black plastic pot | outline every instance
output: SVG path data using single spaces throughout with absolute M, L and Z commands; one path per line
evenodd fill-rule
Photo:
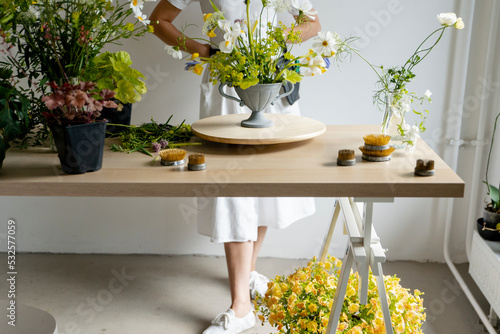
M 101 112 L 101 118 L 108 120 L 108 124 L 106 130 L 108 133 L 115 134 L 119 133 L 125 130 L 127 127 L 115 126 L 111 124 L 117 124 L 130 125 L 131 121 L 132 105 L 133 104 L 129 103 L 127 104 L 123 104 L 123 107 L 121 111 L 118 111 L 117 108 L 103 108 Z M 120 101 L 114 101 L 118 104 L 120 104 Z M 109 134 L 105 135 L 109 137 Z
M 496 227 L 497 223 L 495 222 L 485 222 L 482 217 L 477 220 L 477 229 L 480 236 L 484 239 L 492 241 L 500 241 L 500 232 L 496 230 Z
M 98 122 L 74 125 L 66 125 L 52 124 L 51 128 L 58 153 L 58 155 L 63 171 L 69 174 L 82 174 L 88 172 L 98 171 L 102 166 L 105 136 L 106 126 L 106 121 L 98 121 Z

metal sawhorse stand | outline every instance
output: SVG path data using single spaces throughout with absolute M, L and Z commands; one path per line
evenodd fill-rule
M 386 261 L 386 256 L 379 239 L 372 224 L 373 202 L 393 202 L 394 198 L 343 198 L 337 199 L 332 220 L 323 248 L 320 261 L 325 261 L 335 226 L 341 212 L 342 212 L 349 239 L 346 253 L 344 257 L 330 316 L 326 334 L 335 334 L 338 325 L 347 287 L 351 269 L 355 265 L 360 277 L 360 283 L 358 286 L 358 293 L 361 304 L 367 304 L 369 273 L 370 267 L 376 279 L 378 291 L 379 295 L 387 334 L 393 334 L 390 311 L 385 289 L 382 267 L 382 263 Z M 362 216 L 357 205 L 355 202 L 365 202 Z

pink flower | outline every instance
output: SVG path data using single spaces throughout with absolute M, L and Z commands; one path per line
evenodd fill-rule
M 52 93 L 51 95 L 42 97 L 42 103 L 43 101 L 49 110 L 53 110 L 59 107 L 61 107 L 66 104 L 65 103 L 64 97 L 58 94 L 56 94 Z

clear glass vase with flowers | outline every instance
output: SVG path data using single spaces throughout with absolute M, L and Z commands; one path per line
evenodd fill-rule
M 408 90 L 406 85 L 414 80 L 416 76 L 414 69 L 420 62 L 426 58 L 443 37 L 445 31 L 449 28 L 454 28 L 460 30 L 464 28 L 464 21 L 454 13 L 441 13 L 437 15 L 437 19 L 441 26 L 429 34 L 419 45 L 403 66 L 396 66 L 387 68 L 383 66 L 374 66 L 356 50 L 347 45 L 350 50 L 364 60 L 376 74 L 378 78 L 377 84 L 379 88 L 375 93 L 372 100 L 379 110 L 384 111 L 383 119 L 380 133 L 392 135 L 392 139 L 396 141 L 397 148 L 405 148 L 411 151 L 415 149 L 415 145 L 418 138 L 426 129 L 425 124 L 429 111 L 422 107 L 425 102 L 431 102 L 431 91 L 427 89 L 422 97 L 417 94 Z M 410 112 L 417 116 L 418 120 L 411 126 L 407 118 Z

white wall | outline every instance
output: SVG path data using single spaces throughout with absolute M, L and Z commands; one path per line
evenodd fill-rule
M 222 247 L 197 234 L 195 221 L 184 221 L 177 207 L 183 202 L 191 203 L 192 199 L 104 198 L 30 198 L 0 197 L 0 232 L 5 232 L 6 219 L 13 218 L 18 222 L 18 250 L 28 252 L 128 253 L 189 254 L 223 254 Z M 374 63 L 387 66 L 402 65 L 418 45 L 438 24 L 435 18 L 438 13 L 456 11 L 459 3 L 453 0 L 432 1 L 390 0 L 326 1 L 315 0 L 314 5 L 319 11 L 323 30 L 336 31 L 343 36 L 361 36 L 357 44 L 362 53 Z M 148 78 L 149 91 L 142 101 L 134 106 L 133 123 L 147 122 L 151 117 L 162 123 L 173 113 L 175 124 L 185 119 L 190 123 L 198 119 L 199 77 L 183 70 L 183 62 L 176 61 L 166 54 L 160 41 L 153 36 L 148 36 L 138 41 L 127 41 L 121 48 L 130 52 L 136 68 L 142 71 Z M 354 57 L 351 62 L 345 61 L 338 70 L 334 67 L 324 76 L 304 79 L 301 89 L 301 106 L 303 115 L 317 119 L 327 124 L 379 124 L 383 115 L 376 111 L 371 102 L 376 77 L 360 59 Z M 375 205 L 374 223 L 390 260 L 405 259 L 423 261 L 442 261 L 443 226 L 444 214 L 439 201 L 430 199 L 396 199 L 394 204 Z M 442 132 L 449 96 L 450 61 L 453 50 L 453 41 L 467 36 L 472 18 L 469 13 L 457 13 L 464 18 L 467 28 L 460 32 L 450 29 L 430 56 L 415 69 L 416 79 L 409 88 L 422 95 L 427 88 L 433 92 L 427 131 L 423 138 L 441 154 L 444 150 Z M 316 199 L 318 213 L 282 231 L 270 231 L 261 254 L 267 256 L 306 258 L 318 254 L 322 240 L 330 221 L 333 199 Z M 180 14 L 176 25 L 181 26 L 188 22 L 200 22 L 201 11 L 194 5 Z M 457 261 L 465 260 L 463 238 L 454 244 L 454 254 Z M 338 228 L 335 247 L 330 251 L 340 257 L 343 249 L 341 232 Z M 146 12 L 150 12 L 155 3 L 146 3 Z M 300 47 L 306 50 L 309 44 Z

